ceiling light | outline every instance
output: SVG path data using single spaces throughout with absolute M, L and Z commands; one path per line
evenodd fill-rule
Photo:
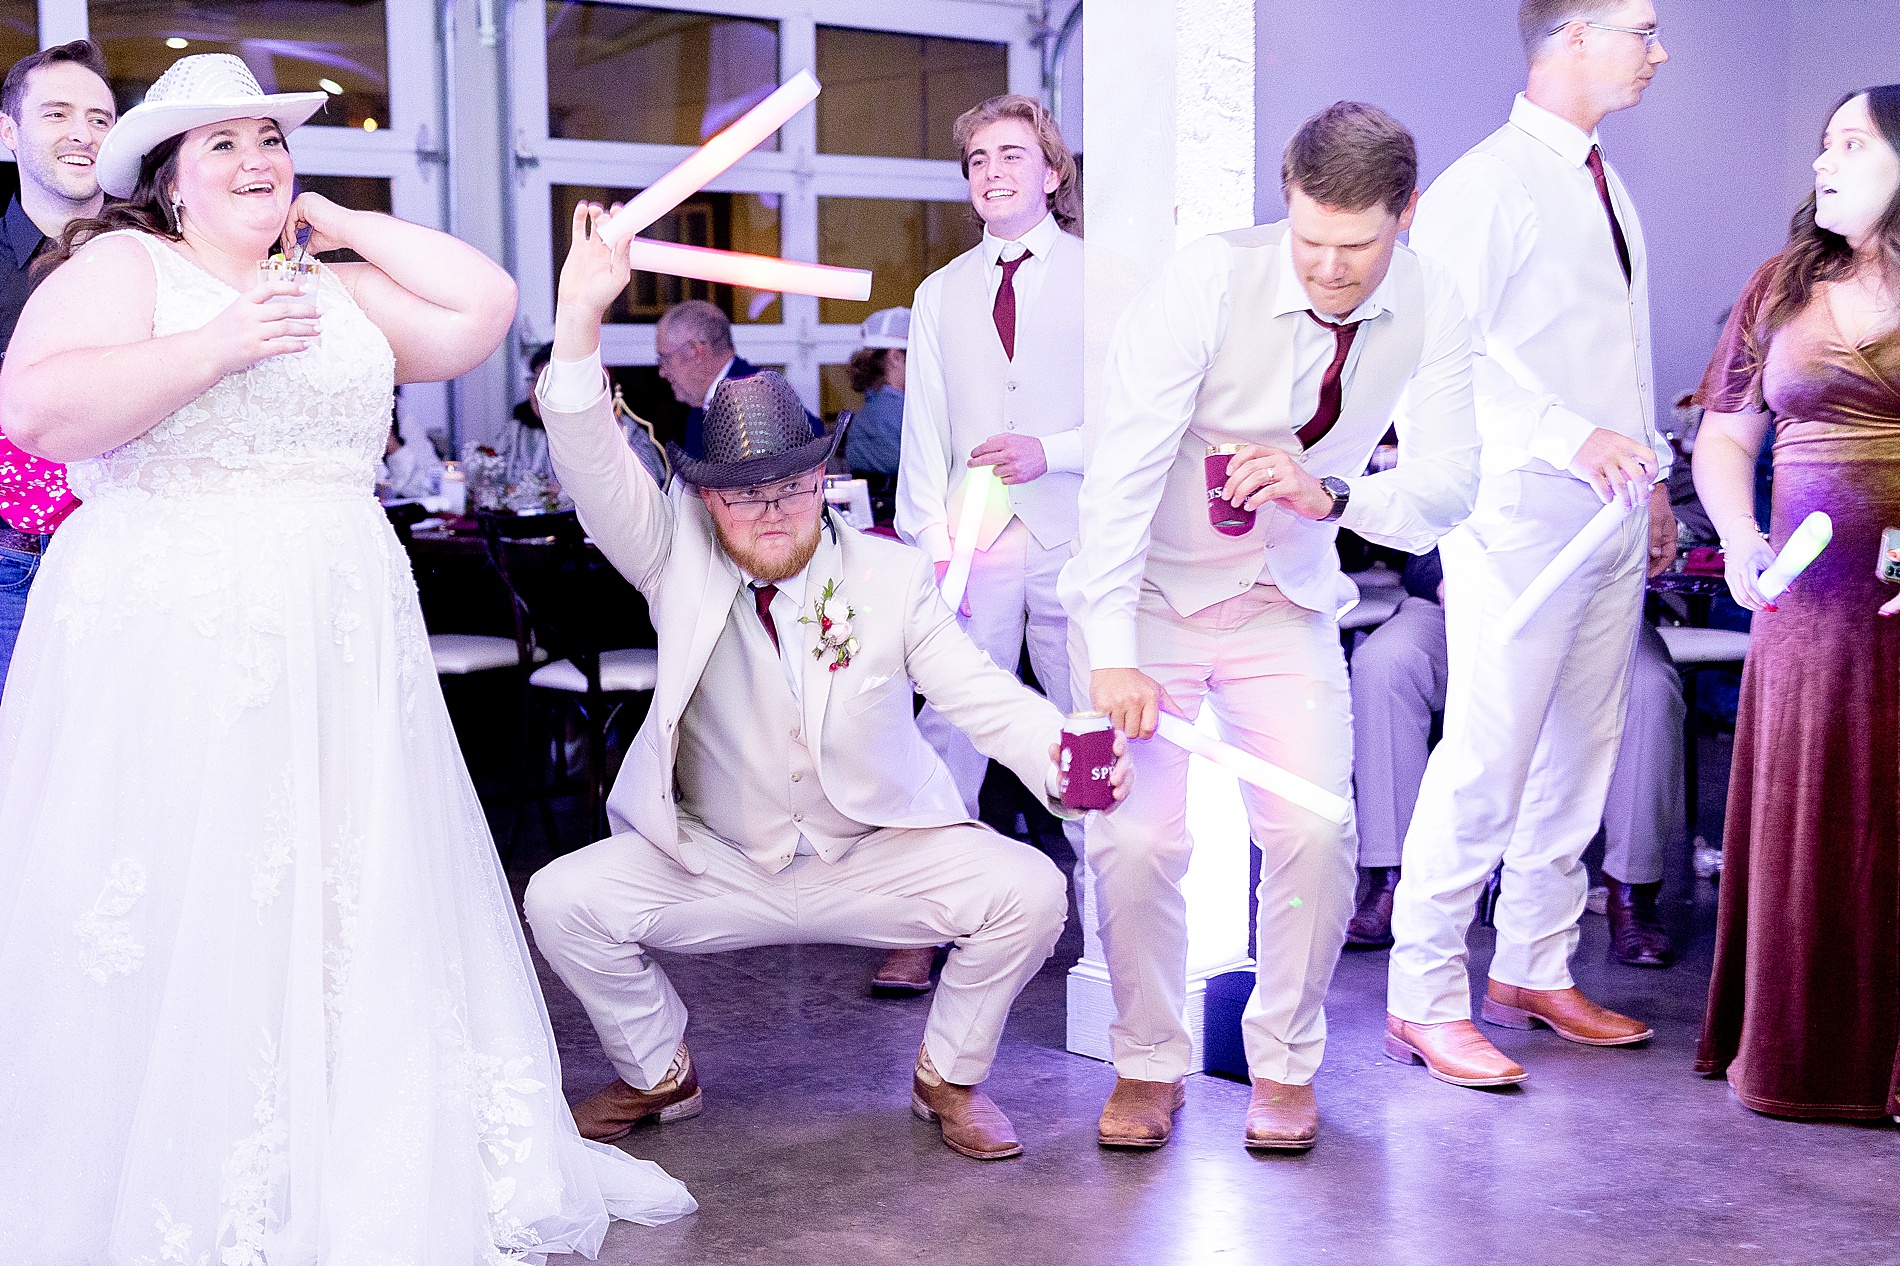
M 379 125 L 377 121 L 373 117 L 365 119 L 362 125 L 364 131 L 369 132 L 373 132 L 377 130 Z
M 174 50 L 181 50 L 189 47 L 189 41 L 182 37 L 174 36 L 168 38 L 164 41 L 167 47 Z
M 317 85 L 324 91 L 332 95 L 341 95 L 344 91 L 341 85 L 329 78 L 320 78 Z

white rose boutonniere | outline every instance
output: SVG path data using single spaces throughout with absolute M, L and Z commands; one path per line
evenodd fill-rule
M 814 658 L 821 659 L 832 656 L 827 670 L 834 672 L 847 666 L 858 652 L 859 644 L 850 625 L 856 611 L 837 597 L 835 580 L 828 580 L 820 597 L 815 601 L 813 616 L 800 616 L 800 624 L 817 624 L 820 635 L 819 645 L 813 649 Z M 843 605 L 842 615 L 837 612 L 837 605 Z

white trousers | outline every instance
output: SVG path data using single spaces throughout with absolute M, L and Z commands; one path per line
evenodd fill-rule
M 647 1090 L 663 1078 L 687 1027 L 686 1007 L 646 949 L 707 953 L 771 944 L 840 943 L 892 949 L 952 943 L 922 1039 L 934 1066 L 948 1081 L 968 1085 L 982 1081 L 990 1069 L 1012 1002 L 1051 953 L 1067 916 L 1066 879 L 1041 853 L 978 824 L 876 831 L 832 864 L 805 854 L 775 874 L 764 870 L 739 851 L 682 819 L 682 827 L 701 836 L 710 861 L 705 873 L 694 875 L 635 832 L 618 835 L 557 859 L 532 877 L 524 911 L 543 955 L 587 1010 L 610 1060 L 628 1085 Z
M 1211 705 L 1225 739 L 1342 796 L 1350 796 L 1352 737 L 1349 689 L 1336 621 L 1293 604 L 1272 586 L 1259 586 L 1185 618 L 1145 585 L 1137 617 L 1141 666 L 1191 719 Z M 1188 939 L 1186 903 L 1180 888 L 1193 848 L 1186 827 L 1187 753 L 1159 738 L 1131 744 L 1136 778 L 1128 799 L 1114 813 L 1088 815 L 1087 854 L 1116 1015 L 1109 1034 L 1118 1076 L 1166 1082 L 1186 1074 L 1191 1044 L 1184 1020 Z M 1252 840 L 1261 851 L 1255 987 L 1243 1014 L 1243 1039 L 1251 1074 L 1294 1085 L 1310 1082 L 1323 1056 L 1326 1028 L 1323 1004 L 1353 907 L 1355 832 L 1242 783 Z M 1070 641 L 1074 662 L 1087 663 L 1079 634 Z
M 1047 698 L 1065 714 L 1072 711 L 1071 675 L 1067 642 L 1068 618 L 1056 595 L 1057 578 L 1070 555 L 1069 543 L 1045 550 L 1019 519 L 1012 519 L 989 549 L 975 553 L 967 589 L 971 616 L 962 622 L 969 636 L 998 666 L 1014 673 L 1026 642 L 1033 670 Z M 977 815 L 980 789 L 989 763 L 959 728 L 926 704 L 917 717 L 919 730 L 948 766 L 971 816 Z M 1079 859 L 1084 848 L 1080 821 L 1064 822 L 1065 834 Z
M 1639 509 L 1546 603 L 1515 640 L 1499 646 L 1493 632 L 1516 597 L 1601 506 L 1592 488 L 1572 478 L 1518 471 L 1484 476 L 1473 516 L 1442 542 L 1450 670 L 1443 739 L 1430 758 L 1403 851 L 1403 871 L 1395 897 L 1387 1005 L 1394 1016 L 1422 1024 L 1470 1018 L 1466 935 L 1486 878 L 1501 860 L 1504 866 L 1491 978 L 1538 991 L 1567 988 L 1588 881 L 1580 858 L 1601 822 L 1624 719 L 1647 560 L 1647 512 Z
M 1443 608 L 1428 599 L 1408 597 L 1395 615 L 1372 632 L 1354 652 L 1351 663 L 1355 750 L 1354 777 L 1361 868 L 1398 866 L 1428 759 L 1431 714 L 1445 707 L 1448 655 Z M 1680 679 L 1660 634 L 1644 623 L 1636 640 L 1627 714 L 1604 810 L 1604 872 L 1628 884 L 1649 884 L 1663 880 L 1667 853 L 1681 845 L 1686 835 L 1683 782 L 1685 707 Z

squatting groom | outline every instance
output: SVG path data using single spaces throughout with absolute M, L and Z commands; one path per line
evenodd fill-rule
M 1065 880 L 1043 855 L 971 821 L 949 772 L 915 727 L 912 687 L 1061 814 L 1054 761 L 1062 714 L 982 655 L 938 597 L 930 557 L 910 547 L 857 533 L 823 510 L 821 470 L 837 439 L 813 439 L 796 393 L 774 372 L 720 384 L 705 419 L 705 461 L 671 453 L 683 482 L 664 494 L 642 470 L 614 426 L 597 348 L 602 312 L 629 282 L 625 245 L 611 251 L 596 235 L 603 209 L 587 203 L 578 208 L 560 285 L 553 360 L 538 389 L 556 471 L 601 550 L 646 596 L 659 637 L 659 684 L 608 804 L 616 835 L 548 865 L 528 887 L 525 912 L 543 953 L 586 1007 L 620 1079 L 574 1110 L 583 1135 L 609 1141 L 649 1116 L 676 1121 L 699 1111 L 699 1085 L 683 1040 L 687 1010 L 646 949 L 704 953 L 774 943 L 824 942 L 895 948 L 953 943 L 915 1064 L 912 1105 L 958 1153 L 985 1160 L 1021 1153 L 1011 1122 L 981 1091 L 1013 1000 L 1051 952 L 1066 916 Z M 1129 777 L 1125 756 L 1113 776 L 1119 798 Z

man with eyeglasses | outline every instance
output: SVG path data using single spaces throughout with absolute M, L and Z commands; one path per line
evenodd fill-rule
M 759 372 L 759 367 L 737 355 L 732 338 L 730 318 L 714 304 L 703 300 L 687 300 L 667 310 L 655 327 L 657 370 L 680 402 L 689 407 L 682 449 L 695 459 L 703 457 L 703 419 L 718 386 L 729 379 L 743 379 Z M 823 434 L 823 424 L 807 411 L 807 418 L 815 437 Z
M 915 688 L 1063 817 L 1056 755 L 1063 714 L 981 653 L 939 598 L 930 557 L 906 545 L 856 532 L 824 509 L 821 478 L 838 436 L 813 440 L 797 394 L 773 371 L 721 383 L 705 416 L 705 459 L 670 450 L 680 481 L 665 495 L 645 475 L 615 429 L 597 347 L 602 313 L 629 282 L 626 242 L 611 251 L 596 235 L 603 208 L 582 203 L 560 282 L 553 359 L 538 388 L 556 470 L 602 552 L 646 595 L 659 641 L 659 674 L 653 702 L 608 800 L 615 836 L 553 862 L 530 882 L 524 908 L 542 952 L 588 1010 L 619 1079 L 574 1109 L 584 1136 L 610 1142 L 644 1119 L 681 1120 L 700 1111 L 700 1084 L 683 1040 L 687 1011 L 647 949 L 694 953 L 782 943 L 842 943 L 890 949 L 952 943 L 914 1068 L 911 1105 L 956 1152 L 979 1160 L 1011 1157 L 1023 1150 L 1007 1117 L 982 1091 L 1012 1002 L 1050 953 L 1066 918 L 1066 881 L 1042 854 L 971 820 L 949 772 L 918 730 L 911 706 Z M 1125 796 L 1130 770 L 1120 744 L 1115 797 Z
M 1430 759 L 1405 843 L 1393 913 L 1386 1050 L 1455 1085 L 1488 1086 L 1523 1080 L 1527 1074 L 1472 1025 L 1465 936 L 1487 877 L 1502 862 L 1494 954 L 1482 1014 L 1491 1024 L 1520 1029 L 1547 1027 L 1569 1041 L 1598 1047 L 1640 1044 L 1653 1035 L 1648 1025 L 1593 1003 L 1576 988 L 1569 969 L 1589 884 L 1581 858 L 1602 817 L 1625 716 L 1646 578 L 1672 561 L 1676 528 L 1667 496 L 1650 496 L 1670 462 L 1655 430 L 1645 240 L 1627 191 L 1604 159 L 1595 128 L 1607 114 L 1637 106 L 1666 55 L 1651 0 L 1523 0 L 1518 15 L 1530 76 L 1505 125 L 1452 165 L 1421 198 L 1411 243 L 1450 269 L 1474 317 L 1474 392 L 1483 447 L 1479 496 L 1472 516 L 1441 543 L 1450 662 L 1444 738 Z M 1494 633 L 1514 599 L 1607 502 L 1631 506 L 1618 531 L 1550 598 L 1515 639 L 1500 646 Z M 1612 896 L 1661 933 L 1655 902 L 1662 866 L 1653 848 L 1644 859 L 1610 859 Z

